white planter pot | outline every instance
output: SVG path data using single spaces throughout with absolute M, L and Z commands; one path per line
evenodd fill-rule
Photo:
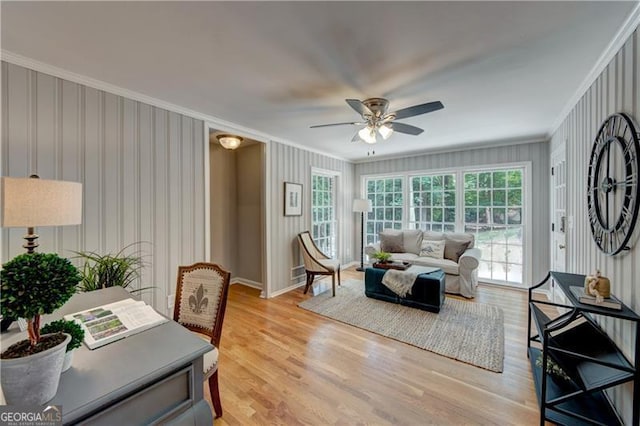
M 72 350 L 65 353 L 64 360 L 62 368 L 62 372 L 66 371 L 71 367 L 73 358 L 73 354 L 75 350 Z
M 12 359 L 4 359 L 0 361 L 2 387 L 7 404 L 44 404 L 53 398 L 57 391 L 65 353 L 66 347 L 71 339 L 71 335 L 65 334 L 66 339 L 57 346 L 35 354 L 20 358 Z

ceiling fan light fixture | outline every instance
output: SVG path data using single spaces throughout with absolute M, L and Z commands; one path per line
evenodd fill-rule
M 394 131 L 388 124 L 387 124 L 386 124 L 379 127 L 378 130 L 383 139 L 386 140 L 390 138 Z
M 376 133 L 375 129 L 371 127 L 367 126 L 362 129 L 358 132 L 358 134 L 362 140 L 366 143 L 370 144 L 374 144 L 377 142 Z
M 241 137 L 230 135 L 218 135 L 217 138 L 220 144 L 226 149 L 230 150 L 234 150 L 238 148 L 243 140 Z

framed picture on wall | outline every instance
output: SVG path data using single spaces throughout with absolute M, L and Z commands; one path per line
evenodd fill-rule
M 302 195 L 303 185 L 298 183 L 284 182 L 284 216 L 302 216 Z

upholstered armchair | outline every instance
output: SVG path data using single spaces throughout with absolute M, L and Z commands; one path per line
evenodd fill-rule
M 340 286 L 340 264 L 339 260 L 333 259 L 326 255 L 318 248 L 313 240 L 309 231 L 305 231 L 298 234 L 298 240 L 303 258 L 306 275 L 306 284 L 304 292 L 306 294 L 311 286 L 316 275 L 330 275 L 332 278 L 332 295 L 335 296 L 336 282 L 335 277 L 338 276 L 338 283 Z

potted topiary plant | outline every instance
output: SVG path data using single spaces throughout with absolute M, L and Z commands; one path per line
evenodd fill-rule
M 62 370 L 63 373 L 71 367 L 74 349 L 80 347 L 84 338 L 84 332 L 81 326 L 74 321 L 70 321 L 62 319 L 47 324 L 41 328 L 41 333 L 46 334 L 57 333 L 59 332 L 68 334 L 72 337 L 67 345 Z
M 3 269 L 0 273 L 0 309 L 3 316 L 14 318 L 26 318 L 28 326 L 28 338 L 10 346 L 0 354 L 1 382 L 7 404 L 25 403 L 30 404 L 43 404 L 53 398 L 56 394 L 66 347 L 71 338 L 68 334 L 59 333 L 41 336 L 40 329 L 41 315 L 51 313 L 65 303 L 75 292 L 80 276 L 76 268 L 66 259 L 60 257 L 56 254 L 29 253 L 20 255 L 3 265 Z

